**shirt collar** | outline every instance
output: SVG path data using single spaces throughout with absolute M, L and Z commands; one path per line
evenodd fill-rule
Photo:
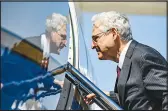
M 118 65 L 121 70 L 124 62 L 125 56 L 130 44 L 132 41 L 131 39 L 126 45 L 122 51 L 121 52 L 119 59 L 119 64 Z
M 42 34 L 41 37 L 41 46 L 43 50 L 43 57 L 44 57 L 48 58 L 50 54 L 50 45 L 49 40 L 48 42 L 45 34 Z

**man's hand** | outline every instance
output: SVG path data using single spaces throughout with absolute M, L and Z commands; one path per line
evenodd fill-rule
M 97 96 L 93 93 L 89 94 L 84 98 L 84 101 L 87 103 L 85 104 L 91 105 L 93 102 L 93 98 L 95 98 Z M 103 91 L 107 96 L 111 96 L 110 95 L 109 91 Z
M 65 81 L 59 81 L 61 80 L 54 79 L 54 83 L 60 85 L 61 87 L 62 88 L 63 88 L 64 82 Z
M 93 93 L 89 94 L 84 98 L 84 101 L 87 103 L 85 104 L 91 105 L 93 102 L 93 98 L 95 98 L 97 96 Z

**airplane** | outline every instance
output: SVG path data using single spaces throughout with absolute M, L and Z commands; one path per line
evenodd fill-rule
M 25 38 L 25 36 L 30 36 L 30 33 L 35 34 L 39 34 L 45 27 L 41 25 L 44 21 L 40 20 L 38 21 L 40 25 L 35 28 L 30 29 L 30 31 L 26 30 L 31 27 L 28 26 L 23 27 L 22 24 L 16 26 L 12 21 L 12 15 L 15 15 L 24 19 L 25 19 L 35 22 L 33 16 L 37 17 L 38 15 L 42 18 L 37 18 L 40 19 L 44 18 L 47 14 L 52 12 L 57 11 L 64 14 L 68 16 L 69 22 L 70 23 L 69 28 L 69 32 L 70 37 L 68 39 L 68 44 L 66 48 L 64 48 L 60 55 L 51 54 L 51 58 L 49 64 L 49 69 L 47 70 L 52 70 L 66 63 L 67 61 L 75 68 L 96 85 L 97 83 L 94 72 L 88 49 L 86 45 L 84 36 L 82 33 L 82 20 L 81 15 L 83 11 L 92 12 L 99 12 L 113 10 L 124 12 L 127 14 L 139 14 L 143 15 L 147 14 L 154 15 L 166 15 L 166 3 L 149 3 L 127 2 L 102 2 L 104 3 L 96 2 L 73 2 L 53 2 L 54 5 L 47 3 L 28 3 L 22 2 L 18 3 L 2 2 L 2 11 L 1 16 L 2 14 L 1 27 L 1 57 L 10 52 L 13 46 L 15 45 Z M 57 75 L 53 77 L 57 78 L 56 79 L 64 81 L 64 84 L 61 92 L 54 95 L 47 96 L 40 99 L 44 106 L 39 106 L 39 102 L 32 100 L 34 99 L 29 99 L 26 103 L 22 105 L 18 105 L 18 109 L 44 109 L 59 110 L 57 109 L 66 110 L 85 110 L 89 109 L 92 110 L 99 109 L 103 109 L 97 104 L 88 105 L 83 101 L 83 97 L 81 93 L 77 87 L 70 81 L 65 77 L 65 73 Z M 26 3 L 27 5 L 27 9 L 31 7 L 37 7 L 37 10 L 31 12 L 31 8 L 28 13 L 34 13 L 29 16 L 24 16 L 26 9 Z M 55 6 L 59 7 L 59 5 L 63 7 L 59 10 L 55 7 L 50 9 L 50 10 L 46 8 L 49 6 Z M 38 44 L 34 44 L 28 43 L 32 46 L 39 50 Z M 40 15 L 38 9 L 43 11 L 44 15 Z M 17 23 L 19 21 L 13 18 L 13 21 Z M 15 101 L 11 107 L 16 107 Z M 28 25 L 28 24 L 24 23 L 26 20 L 21 21 L 21 23 Z M 135 7 L 142 10 L 135 11 Z M 11 5 L 14 7 L 9 8 L 7 7 Z M 35 24 L 29 24 L 32 27 Z M 22 12 L 18 11 L 20 10 L 25 10 Z M 133 6 L 128 8 L 128 5 Z M 34 29 L 38 32 L 33 31 Z M 42 92 L 39 91 L 40 95 Z M 151 6 L 153 7 L 151 11 Z M 6 12 L 11 12 L 10 14 Z M 17 9 L 13 10 L 17 7 Z M 102 8 L 95 8 L 100 7 Z M 39 7 L 36 6 L 39 5 Z

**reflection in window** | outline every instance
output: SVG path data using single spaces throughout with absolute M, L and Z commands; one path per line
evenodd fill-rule
M 3 84 L 2 91 L 1 105 L 1 109 L 38 109 L 55 109 L 60 95 L 59 94 L 61 91 L 62 80 L 64 80 L 64 74 L 59 75 L 54 77 L 48 75 L 47 71 L 51 70 L 61 65 L 66 63 L 68 55 L 68 48 L 64 46 L 68 46 L 68 40 L 69 28 L 66 16 L 69 14 L 69 9 L 68 2 L 36 2 L 1 2 L 2 9 L 1 16 L 2 14 L 1 23 L 1 53 L 1 83 Z

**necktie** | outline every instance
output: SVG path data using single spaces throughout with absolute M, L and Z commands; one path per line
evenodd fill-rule
M 121 70 L 117 64 L 117 77 L 119 78 Z
M 46 58 L 46 57 L 42 59 L 41 63 L 41 67 L 47 71 L 49 62 L 49 58 Z

